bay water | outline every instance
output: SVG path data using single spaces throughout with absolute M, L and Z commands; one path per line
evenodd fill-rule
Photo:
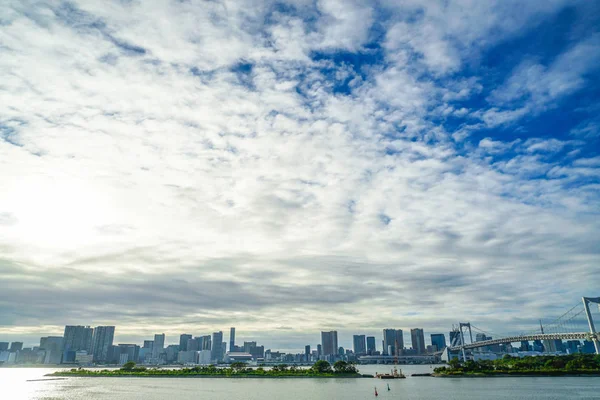
M 435 366 L 421 365 L 404 365 L 400 367 L 408 379 L 393 380 L 336 378 L 332 379 L 287 378 L 270 379 L 256 378 L 86 378 L 72 377 L 61 380 L 35 380 L 49 378 L 44 375 L 56 370 L 49 368 L 0 368 L 0 400 L 75 400 L 92 399 L 173 400 L 210 399 L 221 400 L 242 399 L 249 400 L 294 399 L 302 400 L 339 399 L 355 400 L 362 399 L 459 400 L 493 399 L 511 400 L 564 399 L 600 399 L 600 377 L 504 377 L 482 378 L 450 378 L 410 377 L 414 373 L 431 372 Z M 358 366 L 361 373 L 389 372 L 393 366 L 375 365 Z M 375 388 L 379 395 L 375 397 Z

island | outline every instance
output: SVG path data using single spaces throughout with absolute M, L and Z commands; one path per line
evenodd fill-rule
M 374 375 L 360 374 L 353 363 L 338 361 L 332 365 L 328 362 L 321 359 L 309 368 L 300 368 L 283 364 L 275 365 L 268 369 L 262 367 L 252 368 L 241 362 L 235 362 L 226 367 L 219 367 L 214 365 L 175 369 L 163 368 L 149 368 L 138 366 L 133 362 L 128 362 L 119 369 L 89 369 L 81 368 L 59 371 L 45 375 L 57 377 L 191 377 L 240 378 L 367 378 L 372 378 Z
M 505 355 L 502 359 L 459 362 L 458 358 L 448 362 L 448 367 L 441 367 L 434 369 L 433 377 L 478 377 L 503 376 L 600 376 L 600 355 L 586 354 L 575 354 L 571 355 L 551 356 L 527 356 L 522 358 Z

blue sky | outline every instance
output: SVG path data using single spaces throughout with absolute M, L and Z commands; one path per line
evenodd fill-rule
M 205 333 L 234 326 L 274 348 L 294 348 L 317 341 L 321 330 L 376 334 L 388 327 L 444 332 L 460 319 L 492 331 L 528 331 L 539 319 L 556 317 L 584 296 L 596 296 L 600 256 L 600 28 L 600 5 L 589 1 L 352 1 L 330 0 L 284 2 L 244 0 L 236 1 L 9 1 L 0 17 L 0 274 L 0 340 L 60 333 L 64 324 L 116 324 L 119 341 L 139 340 L 160 331 L 173 338 L 180 333 Z

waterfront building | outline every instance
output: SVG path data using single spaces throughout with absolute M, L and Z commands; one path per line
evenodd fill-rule
M 181 334 L 180 336 L 179 347 L 179 351 L 185 351 L 189 350 L 187 348 L 188 340 L 192 339 L 192 335 L 190 334 Z
M 108 361 L 109 350 L 113 343 L 115 328 L 115 326 L 97 326 L 93 331 L 92 347 L 91 352 L 92 353 L 94 362 L 99 362 L 103 363 Z
M 446 342 L 445 335 L 443 334 L 430 334 L 432 346 L 436 346 L 436 350 L 439 351 L 443 350 L 446 346 Z
M 423 329 L 419 328 L 413 328 L 415 329 L 411 329 L 411 339 L 413 351 L 414 349 L 418 355 L 426 353 L 425 352 L 425 348 L 424 333 Z
M 231 327 L 230 330 L 230 342 L 229 346 L 230 352 L 234 352 L 235 350 L 235 327 Z
M 150 354 L 153 347 L 155 341 L 152 340 L 144 340 L 143 344 L 143 348 L 146 349 L 150 349 Z
M 367 352 L 366 343 L 366 339 L 365 335 L 353 335 L 353 350 L 355 354 L 360 355 L 365 355 Z
M 305 360 L 306 362 L 310 362 L 311 360 L 311 347 L 310 345 L 306 345 L 305 348 Z
M 43 363 L 46 364 L 60 364 L 62 360 L 62 355 L 64 347 L 64 341 L 63 337 L 55 336 L 50 336 L 48 337 L 42 337 L 40 340 L 40 344 L 39 349 L 45 351 Z
M 222 331 L 217 331 L 219 332 L 214 332 L 212 335 L 212 345 L 211 354 L 212 360 L 218 362 L 222 360 L 223 353 L 222 348 L 223 339 L 223 335 Z
M 321 332 L 322 351 L 322 355 L 328 356 L 337 354 L 338 348 L 338 344 L 337 331 L 329 331 L 327 332 Z
M 62 363 L 76 362 L 76 353 L 83 351 L 91 355 L 93 334 L 93 328 L 86 326 L 72 326 L 66 325 L 64 332 L 64 350 Z
M 9 351 L 14 353 L 23 349 L 23 342 L 12 342 L 10 346 Z
M 167 364 L 169 364 L 173 363 L 177 361 L 177 356 L 179 349 L 179 345 L 168 345 L 165 349 L 165 356 Z
M 212 349 L 212 345 L 211 336 L 209 335 L 205 335 L 201 337 L 200 336 L 201 341 L 199 341 L 200 350 L 210 350 Z
M 376 340 L 374 336 L 369 336 L 367 337 L 366 338 L 366 344 L 367 348 L 366 348 L 368 356 L 369 355 L 373 355 L 376 351 Z
M 9 342 L 0 342 L 0 352 L 7 351 L 8 351 L 9 347 Z
M 402 329 L 383 329 L 383 342 L 382 344 L 384 353 L 388 355 L 401 355 L 404 345 L 403 333 Z
M 203 365 L 207 365 L 211 364 L 211 359 L 212 355 L 211 350 L 203 350 L 198 352 L 198 364 Z
M 322 346 L 323 345 L 319 344 L 317 346 L 317 358 L 320 358 L 323 354 Z
M 123 364 L 130 361 L 136 362 L 139 358 L 140 346 L 133 344 L 118 344 L 116 350 L 117 354 L 112 356 L 112 358 L 117 360 L 119 364 Z
M 152 352 L 152 358 L 156 360 L 158 360 L 163 352 L 164 351 L 165 335 L 164 333 L 160 334 L 155 334 L 153 343 Z
M 76 351 L 75 353 L 75 357 L 74 359 L 75 363 L 82 365 L 88 365 L 92 364 L 93 360 L 93 355 L 84 350 L 80 350 L 82 351 Z
M 202 339 L 200 338 L 195 338 L 191 339 L 188 339 L 183 351 L 199 351 L 201 348 L 200 343 Z
M 177 362 L 180 364 L 197 364 L 198 362 L 198 351 L 179 351 L 177 355 Z

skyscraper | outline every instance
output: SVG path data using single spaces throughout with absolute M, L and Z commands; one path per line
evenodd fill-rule
M 400 355 L 400 354 L 404 347 L 403 332 L 401 329 L 383 329 L 383 352 L 388 355 Z
M 104 362 L 108 361 L 109 350 L 113 344 L 115 326 L 98 326 L 93 330 L 92 348 L 93 360 L 96 362 Z
M 152 352 L 152 358 L 154 359 L 158 359 L 163 352 L 164 351 L 165 335 L 164 333 L 160 334 L 155 334 L 153 343 Z
M 419 328 L 413 328 L 415 329 L 411 329 L 411 336 L 412 346 L 413 350 L 415 350 L 417 354 L 424 354 L 425 352 L 424 332 L 423 329 Z
M 366 337 L 367 353 L 369 355 L 374 355 L 372 354 L 376 352 L 376 342 L 375 337 L 371 336 Z
M 3 351 L 7 351 L 9 347 L 9 342 L 0 342 L 0 352 Z
M 337 354 L 338 350 L 338 346 L 337 331 L 330 331 L 328 332 L 321 332 L 321 338 L 323 355 L 327 356 L 328 355 L 333 355 Z
M 64 349 L 63 362 L 75 362 L 75 353 L 79 351 L 85 351 L 91 355 L 93 334 L 93 329 L 88 326 L 65 326 L 64 335 Z
M 317 347 L 317 356 L 320 357 L 323 355 L 322 345 L 320 344 L 318 344 Z
M 200 350 L 210 350 L 212 349 L 211 336 L 209 335 L 204 335 L 204 336 L 195 339 L 201 339 L 201 341 L 200 346 L 201 346 Z
M 22 350 L 23 346 L 23 342 L 12 342 L 9 350 L 10 352 L 14 352 Z
M 354 353 L 358 355 L 362 355 L 367 353 L 366 344 L 366 340 L 365 335 L 353 335 L 353 347 Z
M 306 362 L 310 362 L 311 360 L 311 349 L 310 345 L 306 345 L 305 348 L 305 360 Z
M 44 364 L 60 364 L 62 357 L 64 340 L 63 337 L 58 336 L 51 336 L 47 337 L 42 337 L 40 340 L 40 350 L 45 350 L 44 360 Z
M 211 356 L 212 360 L 217 362 L 222 360 L 222 349 L 223 335 L 222 331 L 217 331 L 219 332 L 214 332 L 212 335 L 212 341 Z
M 187 346 L 188 340 L 192 339 L 192 335 L 190 334 L 181 334 L 180 336 L 179 347 L 179 351 L 187 351 Z
M 185 347 L 186 350 L 183 351 L 199 351 L 201 350 L 200 346 L 200 342 L 203 340 L 200 338 L 194 338 L 192 339 L 188 339 L 186 344 Z
M 432 345 L 436 346 L 436 349 L 439 351 L 443 350 L 446 346 L 445 334 L 431 334 L 431 341 Z
M 235 351 L 235 327 L 231 327 L 230 330 L 230 338 L 229 351 L 231 352 Z

